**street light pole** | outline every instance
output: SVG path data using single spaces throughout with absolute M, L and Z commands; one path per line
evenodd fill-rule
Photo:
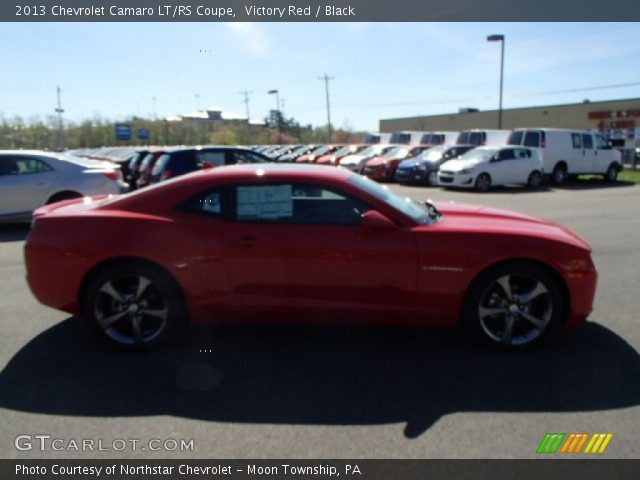
M 280 114 L 280 104 L 279 93 L 278 89 L 268 90 L 268 94 L 275 94 L 276 98 L 276 119 L 277 123 L 278 141 L 277 143 L 281 143 L 281 135 Z
M 487 36 L 487 41 L 492 42 L 499 41 L 501 45 L 500 77 L 499 96 L 498 128 L 498 129 L 502 129 L 503 103 L 503 89 L 504 67 L 505 36 L 501 34 L 495 34 Z

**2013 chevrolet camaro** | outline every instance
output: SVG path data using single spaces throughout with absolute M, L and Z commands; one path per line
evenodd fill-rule
M 166 340 L 180 324 L 229 321 L 328 322 L 356 322 L 464 327 L 488 342 L 513 348 L 530 345 L 561 327 L 579 324 L 590 314 L 597 280 L 589 245 L 569 229 L 545 220 L 503 210 L 467 205 L 418 203 L 398 196 L 379 184 L 342 168 L 296 165 L 241 165 L 193 173 L 129 195 L 65 201 L 37 209 L 25 248 L 28 283 L 41 303 L 87 318 L 109 339 L 125 347 L 141 348 Z

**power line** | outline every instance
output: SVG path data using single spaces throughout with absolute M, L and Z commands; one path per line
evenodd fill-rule
M 636 86 L 640 85 L 640 82 L 630 82 L 632 83 L 615 84 L 587 87 L 582 88 L 561 90 L 542 92 L 520 95 L 512 95 L 515 97 L 529 97 L 549 95 L 555 94 L 572 93 L 608 89 L 629 87 Z
M 328 143 L 331 143 L 332 133 L 331 121 L 330 110 L 330 102 L 329 85 L 329 81 L 334 79 L 334 77 L 329 77 L 326 73 L 321 77 L 316 77 L 320 80 L 323 80 L 325 83 L 326 103 L 327 117 L 328 139 Z

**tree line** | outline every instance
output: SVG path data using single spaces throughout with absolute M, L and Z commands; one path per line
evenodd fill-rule
M 97 116 L 77 122 L 69 121 L 64 122 L 61 136 L 57 117 L 52 115 L 44 118 L 36 116 L 25 119 L 19 116 L 0 119 L 0 149 L 31 149 L 60 150 L 62 146 L 67 149 L 90 148 L 119 145 L 128 146 L 159 145 L 189 145 L 208 144 L 231 145 L 284 144 L 292 143 L 301 144 L 328 143 L 328 132 L 326 127 L 302 126 L 294 118 L 286 118 L 279 112 L 273 111 L 262 125 L 251 125 L 244 121 L 214 121 L 198 119 L 183 119 L 179 121 L 171 121 L 163 119 L 150 119 L 133 117 L 123 122 L 118 122 Z M 333 130 L 331 142 L 341 144 L 360 142 L 365 132 L 357 132 L 346 125 L 341 128 Z M 115 123 L 129 123 L 132 127 L 132 138 L 128 140 L 115 140 Z M 137 135 L 138 130 L 148 130 L 149 139 L 140 139 Z

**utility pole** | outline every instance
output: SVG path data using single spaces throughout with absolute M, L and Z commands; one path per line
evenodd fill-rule
M 239 92 L 240 95 L 243 95 L 244 98 L 243 103 L 245 104 L 246 112 L 247 122 L 249 125 L 250 119 L 249 99 L 249 95 L 253 92 L 245 91 L 247 90 Z
M 58 115 L 58 128 L 59 130 L 58 147 L 61 152 L 65 149 L 64 129 L 62 115 L 64 111 L 61 104 L 61 90 L 59 86 L 57 88 L 57 107 L 55 111 Z
M 329 77 L 326 73 L 321 77 L 316 77 L 320 80 L 324 80 L 325 85 L 327 116 L 328 141 L 330 144 L 332 140 L 332 132 L 330 112 L 330 102 L 329 85 L 329 81 L 334 79 L 334 77 Z
M 157 116 L 156 111 L 156 96 L 153 96 L 152 99 L 152 118 L 155 122 Z

